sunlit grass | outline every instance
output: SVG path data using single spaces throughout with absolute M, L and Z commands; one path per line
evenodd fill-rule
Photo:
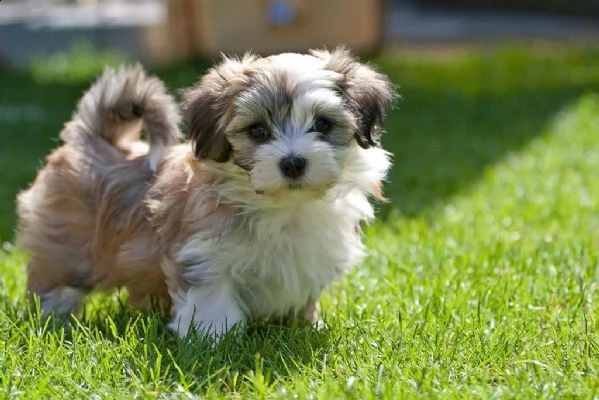
M 595 398 L 599 392 L 599 94 L 599 52 L 593 50 L 546 52 L 526 47 L 437 58 L 387 53 L 375 59 L 400 87 L 404 99 L 390 116 L 384 145 L 395 154 L 395 166 L 386 190 L 392 203 L 381 208 L 379 221 L 365 231 L 370 254 L 366 261 L 324 295 L 323 308 L 329 329 L 319 333 L 309 327 L 255 326 L 239 337 L 230 336 L 215 349 L 198 337 L 182 342 L 168 331 L 162 318 L 123 308 L 124 294 L 94 296 L 67 333 L 32 316 L 25 298 L 24 257 L 6 245 L 0 256 L 0 336 L 5 340 L 0 359 L 0 396 L 27 398 L 187 398 L 191 396 L 253 398 L 487 398 Z M 45 153 L 56 144 L 54 139 L 90 78 L 41 83 L 29 74 L 0 76 L 0 105 L 31 105 L 43 111 L 36 120 L 0 120 L 0 236 L 10 241 L 14 226 L 13 195 L 31 180 Z M 204 67 L 189 64 L 158 71 L 172 88 L 191 84 Z
M 100 52 L 94 49 L 89 43 L 83 42 L 73 45 L 73 48 L 63 53 L 58 53 L 48 57 L 41 57 L 34 60 L 30 66 L 30 71 L 33 78 L 38 82 L 42 84 L 47 83 L 77 83 L 83 81 L 88 81 L 93 79 L 102 72 L 104 66 L 115 66 L 122 63 L 131 62 L 130 58 L 122 54 L 108 51 Z

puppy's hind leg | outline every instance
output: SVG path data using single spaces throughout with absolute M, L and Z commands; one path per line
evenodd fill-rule
M 40 306 L 43 318 L 52 315 L 66 316 L 75 312 L 80 306 L 81 302 L 88 292 L 88 290 L 86 290 L 69 286 L 62 286 L 44 293 L 39 293 L 40 301 Z
M 90 267 L 88 263 L 78 262 L 73 262 L 63 255 L 67 251 L 54 254 L 49 254 L 44 257 L 34 256 L 30 258 L 27 267 L 27 292 L 31 295 L 30 299 L 35 302 L 35 297 L 39 298 L 39 310 L 43 318 L 53 315 L 57 317 L 69 315 L 76 312 L 82 301 L 93 287 L 89 282 Z

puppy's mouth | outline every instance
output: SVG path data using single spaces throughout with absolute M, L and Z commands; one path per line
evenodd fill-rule
M 283 191 L 288 191 L 295 192 L 304 190 L 306 188 L 305 184 L 304 184 L 300 182 L 289 182 L 281 188 L 276 192 L 281 192 L 281 189 L 283 189 Z M 263 195 L 270 194 L 264 189 L 258 189 L 254 192 L 259 195 Z M 269 193 L 272 194 L 276 194 L 274 193 Z

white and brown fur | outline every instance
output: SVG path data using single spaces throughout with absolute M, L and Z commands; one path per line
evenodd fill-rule
M 382 198 L 381 186 L 390 165 L 388 153 L 379 146 L 384 112 L 395 94 L 387 78 L 353 58 L 345 49 L 304 54 L 282 54 L 264 58 L 248 55 L 240 59 L 226 58 L 184 93 L 183 107 L 191 142 L 177 145 L 179 119 L 174 103 L 156 78 L 147 77 L 139 67 L 107 71 L 83 97 L 73 118 L 60 135 L 66 143 L 52 153 L 31 187 L 18 196 L 18 245 L 29 254 L 28 291 L 39 295 L 45 312 L 71 312 L 90 289 L 128 288 L 132 304 L 143 307 L 154 301 L 173 309 L 171 327 L 184 337 L 191 327 L 218 335 L 251 319 L 304 316 L 313 323 L 318 319 L 318 300 L 322 291 L 361 259 L 364 253 L 359 226 L 375 216 L 369 198 Z M 281 173 L 280 160 L 291 155 L 304 158 L 305 168 L 299 176 L 289 178 Z M 247 132 L 259 125 L 266 135 L 258 138 Z M 148 145 L 140 141 L 139 129 L 142 124 L 148 136 Z

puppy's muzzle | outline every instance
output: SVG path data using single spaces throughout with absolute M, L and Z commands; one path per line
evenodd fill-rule
M 279 165 L 282 174 L 286 177 L 292 179 L 296 179 L 300 178 L 304 175 L 306 168 L 307 164 L 307 160 L 303 157 L 295 155 L 290 155 L 280 160 Z

